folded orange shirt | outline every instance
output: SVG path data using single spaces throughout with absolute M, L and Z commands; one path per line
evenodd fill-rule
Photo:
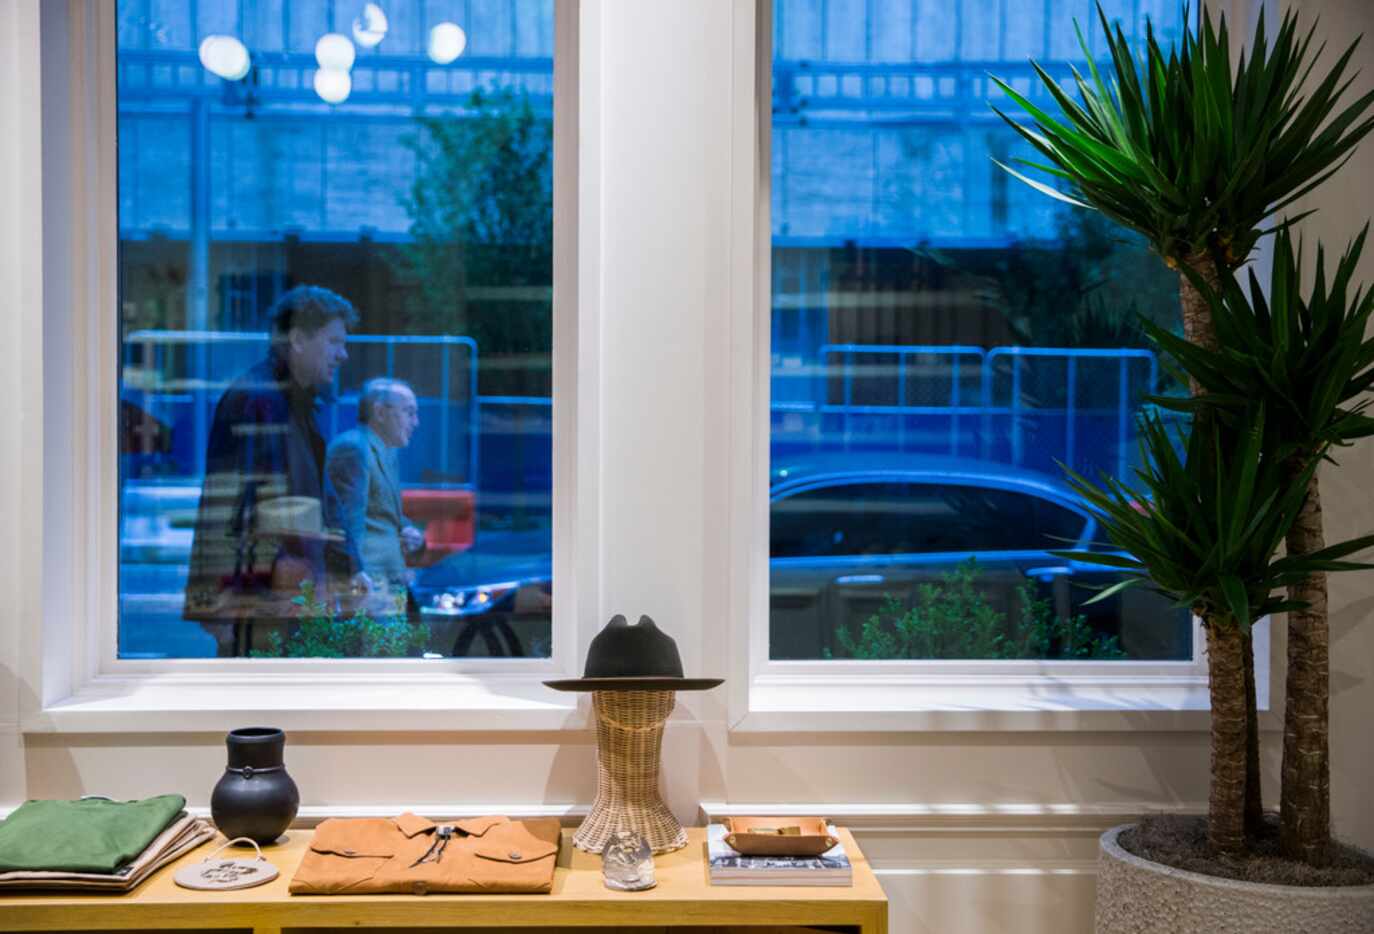
M 494 816 L 453 821 L 453 833 L 440 854 L 438 824 L 407 812 L 393 819 L 328 819 L 319 825 L 288 889 L 293 894 L 325 895 L 342 894 L 516 893 L 548 893 L 551 889 L 561 834 L 559 820 L 551 818 L 520 821 Z

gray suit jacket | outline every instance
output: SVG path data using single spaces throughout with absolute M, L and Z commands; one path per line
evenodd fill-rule
M 344 546 L 352 572 L 364 571 L 377 583 L 402 583 L 407 576 L 400 531 L 410 524 L 403 515 L 398 466 L 394 450 L 385 445 L 375 432 L 363 425 L 339 434 L 328 446 L 325 463 L 324 519 L 327 526 L 342 529 L 345 537 Z

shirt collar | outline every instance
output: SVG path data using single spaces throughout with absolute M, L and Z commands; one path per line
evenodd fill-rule
M 510 821 L 506 816 L 483 816 L 452 821 L 453 826 L 466 835 L 480 837 L 493 827 Z M 422 833 L 432 832 L 437 825 L 432 821 L 409 812 L 405 812 L 392 820 L 401 833 L 408 838 L 412 838 Z
M 436 826 L 433 822 L 409 812 L 405 812 L 392 820 L 396 826 L 408 839 L 419 834 L 432 831 Z

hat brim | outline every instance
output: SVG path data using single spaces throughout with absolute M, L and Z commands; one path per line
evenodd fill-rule
M 712 678 L 617 677 L 619 678 L 585 678 L 544 681 L 543 684 L 555 690 L 578 692 L 605 691 L 690 691 L 707 690 L 722 684 L 724 679 Z

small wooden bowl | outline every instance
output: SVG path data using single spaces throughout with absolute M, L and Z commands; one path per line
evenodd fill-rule
M 828 824 L 824 818 L 808 817 L 735 817 L 725 819 L 726 842 L 740 854 L 750 856 L 817 856 L 834 847 L 838 841 L 830 833 Z

